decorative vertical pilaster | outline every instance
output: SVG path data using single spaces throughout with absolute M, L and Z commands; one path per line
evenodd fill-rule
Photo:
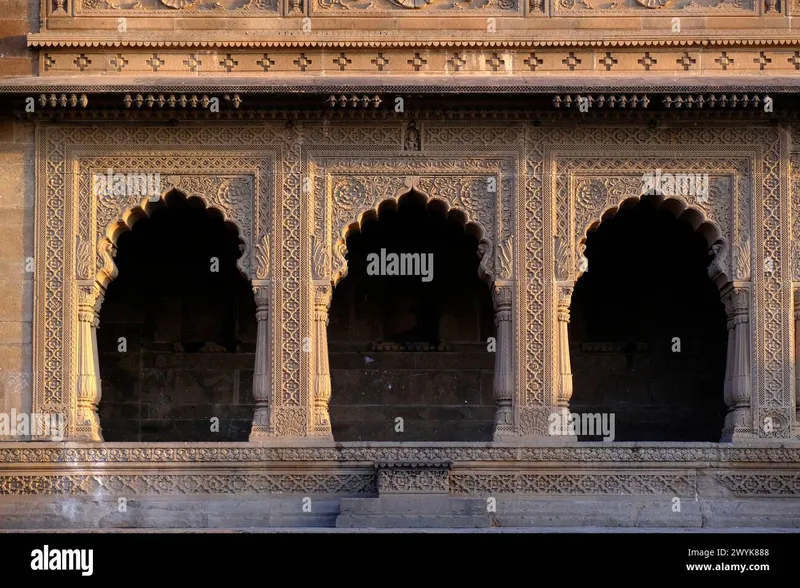
M 794 374 L 795 376 L 793 400 L 795 413 L 794 436 L 800 439 L 800 289 L 794 289 L 793 294 L 794 318 L 794 364 Z
M 496 340 L 496 348 L 494 382 L 494 396 L 496 404 L 494 435 L 495 440 L 513 434 L 513 411 L 512 400 L 514 389 L 513 355 L 514 351 L 513 342 L 512 319 L 513 281 L 496 281 L 493 286 L 492 293 L 495 310 Z
M 751 403 L 752 390 L 751 379 L 750 297 L 750 284 L 746 282 L 734 282 L 723 288 L 722 297 L 727 315 L 728 342 L 724 394 L 725 401 L 728 409 L 722 434 L 722 442 L 729 442 L 754 437 Z
M 332 298 L 332 287 L 329 281 L 315 281 L 313 287 L 314 299 L 313 340 L 314 357 L 313 420 L 311 435 L 315 436 L 332 437 L 328 408 L 331 395 L 331 388 L 327 339 L 327 329 L 329 318 L 328 312 Z
M 90 280 L 79 280 L 78 285 L 78 322 L 77 345 L 77 394 L 76 421 L 71 430 L 71 437 L 80 440 L 103 441 L 97 408 L 101 398 L 101 386 L 96 330 L 99 325 L 99 310 L 104 297 L 104 289 L 98 284 Z
M 567 285 L 559 284 L 557 288 L 558 352 L 558 383 L 556 403 L 557 409 L 568 409 L 573 391 L 568 328 L 570 317 L 570 308 L 573 285 L 570 281 Z
M 269 305 L 270 289 L 268 280 L 255 280 L 252 285 L 256 304 L 257 336 L 253 384 L 253 394 L 255 402 L 255 411 L 250 436 L 250 441 L 255 441 L 272 435 L 271 408 L 274 404 L 272 396 L 273 392 L 271 373 L 272 359 L 271 340 L 269 326 L 270 303 Z

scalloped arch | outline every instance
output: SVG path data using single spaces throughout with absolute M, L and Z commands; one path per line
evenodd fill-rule
M 395 195 L 381 199 L 369 206 L 364 207 L 357 215 L 355 221 L 342 227 L 335 239 L 332 250 L 335 258 L 332 281 L 334 287 L 347 276 L 348 270 L 346 240 L 352 231 L 360 231 L 367 216 L 374 215 L 377 219 L 380 209 L 387 204 L 396 206 L 400 206 L 400 201 L 415 194 L 419 196 L 428 211 L 430 205 L 441 206 L 445 215 L 449 217 L 451 212 L 457 213 L 463 221 L 458 223 L 468 232 L 472 226 L 473 234 L 479 241 L 478 252 L 480 259 L 478 274 L 479 278 L 490 284 L 494 281 L 493 246 L 492 240 L 487 236 L 487 231 L 480 222 L 474 220 L 468 211 L 461 207 L 454 206 L 445 200 L 428 194 L 415 186 L 398 191 Z
M 673 214 L 676 219 L 688 222 L 695 232 L 701 235 L 706 239 L 710 251 L 713 255 L 712 264 L 718 263 L 718 273 L 712 278 L 720 290 L 732 279 L 727 272 L 727 267 L 720 265 L 722 256 L 727 256 L 730 250 L 730 237 L 724 233 L 717 222 L 707 217 L 703 210 L 689 203 L 679 195 L 667 196 L 657 195 L 648 195 L 628 196 L 619 199 L 617 203 L 605 207 L 599 215 L 594 217 L 586 226 L 579 228 L 578 237 L 575 282 L 579 279 L 585 270 L 579 260 L 583 255 L 589 234 L 597 229 L 605 219 L 612 217 L 622 208 L 633 207 L 645 198 L 655 203 L 657 208 L 667 210 Z
M 98 253 L 102 260 L 102 266 L 97 269 L 96 276 L 96 282 L 104 289 L 118 276 L 118 269 L 114 261 L 116 254 L 116 247 L 119 237 L 126 232 L 133 230 L 135 224 L 142 219 L 150 218 L 155 211 L 168 206 L 167 197 L 174 194 L 186 201 L 197 200 L 203 204 L 203 208 L 207 213 L 218 215 L 224 223 L 234 229 L 239 242 L 242 253 L 237 260 L 237 268 L 243 277 L 249 281 L 253 278 L 248 273 L 243 262 L 247 260 L 251 253 L 249 245 L 241 236 L 243 231 L 236 221 L 230 218 L 224 211 L 217 207 L 209 204 L 209 198 L 203 194 L 189 193 L 174 187 L 163 190 L 157 201 L 146 199 L 140 203 L 127 209 L 106 227 L 97 245 Z

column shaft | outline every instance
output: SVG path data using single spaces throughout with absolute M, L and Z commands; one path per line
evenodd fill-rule
M 254 416 L 250 436 L 251 441 L 272 435 L 271 418 L 272 393 L 271 366 L 271 338 L 269 328 L 269 284 L 260 282 L 253 286 L 254 295 L 256 304 L 257 336 L 253 383 L 253 394 L 255 402 Z
M 314 287 L 314 311 L 313 330 L 314 370 L 313 429 L 312 434 L 316 436 L 331 436 L 331 430 L 328 407 L 331 394 L 331 388 L 327 336 L 327 329 L 329 318 L 328 312 L 332 297 L 332 286 L 328 283 L 322 284 L 316 283 Z
M 514 388 L 513 357 L 512 307 L 513 289 L 511 285 L 494 285 L 492 292 L 495 309 L 496 341 L 496 348 L 494 382 L 494 394 L 496 406 L 494 438 L 496 439 L 513 433 L 513 412 L 512 399 Z
M 754 436 L 751 406 L 751 365 L 749 320 L 750 310 L 749 302 L 750 290 L 746 285 L 731 285 L 723 291 L 723 299 L 727 313 L 728 343 L 725 386 L 724 391 L 725 401 L 728 407 L 722 437 L 723 442 Z
M 79 284 L 77 349 L 78 353 L 76 390 L 77 394 L 76 422 L 72 429 L 72 436 L 77 439 L 96 441 L 103 441 L 97 408 L 102 396 L 98 354 L 96 330 L 99 324 L 99 308 L 102 303 L 104 293 L 100 286 L 90 283 Z

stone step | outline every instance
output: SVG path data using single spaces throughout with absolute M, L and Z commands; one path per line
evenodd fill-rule
M 415 495 L 389 495 L 376 498 L 343 498 L 340 504 L 340 513 L 336 520 L 337 528 L 476 528 L 487 528 L 493 526 L 491 514 L 487 512 L 486 503 L 483 499 L 460 498 L 438 495 L 413 494 Z

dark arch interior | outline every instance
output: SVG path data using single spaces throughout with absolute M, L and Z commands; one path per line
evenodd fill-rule
M 167 204 L 154 211 L 150 217 L 139 220 L 118 239 L 116 262 L 120 274 L 109 286 L 101 309 L 98 339 L 102 395 L 99 411 L 105 441 L 247 441 L 253 414 L 252 386 L 256 335 L 255 305 L 250 285 L 235 266 L 242 250 L 238 232 L 213 209 L 206 210 L 201 201 L 173 193 L 166 197 Z
M 448 211 L 441 203 L 412 192 L 400 198 L 398 203 L 389 200 L 352 230 L 347 239 L 348 275 L 336 286 L 330 310 L 329 345 L 332 386 L 330 413 L 334 438 L 339 441 L 490 441 L 494 416 L 493 385 L 494 353 L 488 351 L 487 339 L 494 336 L 493 307 L 488 286 L 478 278 L 478 232 L 458 211 Z M 434 269 L 430 281 L 423 281 L 423 276 L 371 275 L 370 259 L 378 270 L 381 250 L 388 254 L 432 255 Z
M 653 200 L 646 198 L 634 206 L 621 208 L 613 217 L 605 219 L 587 238 L 588 271 L 578 280 L 573 293 L 569 329 L 574 391 L 570 407 L 574 413 L 612 413 L 615 417 L 615 441 L 719 441 L 725 414 L 723 391 L 727 337 L 725 314 L 716 285 L 708 278 L 707 268 L 711 260 L 706 239 L 665 209 L 659 209 Z M 600 440 L 598 436 L 578 439 Z

